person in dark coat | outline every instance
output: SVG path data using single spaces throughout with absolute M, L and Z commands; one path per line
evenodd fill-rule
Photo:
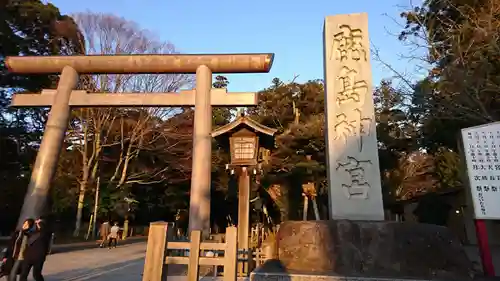
M 25 237 L 27 238 L 30 233 L 36 231 L 35 221 L 32 219 L 26 219 L 23 224 L 21 230 L 14 232 L 11 237 L 10 242 L 7 249 L 5 265 L 4 269 L 6 274 L 9 274 L 9 280 L 15 280 L 17 275 L 20 273 L 20 266 L 23 264 L 19 260 L 21 252 L 24 253 L 26 252 L 26 245 L 22 246 L 22 242 Z
M 24 259 L 20 268 L 20 281 L 27 281 L 29 273 L 33 268 L 33 278 L 37 281 L 45 281 L 42 272 L 43 268 L 49 248 L 52 233 L 46 221 L 42 218 L 35 221 L 34 228 L 26 233 L 27 239 L 27 244 L 24 253 Z

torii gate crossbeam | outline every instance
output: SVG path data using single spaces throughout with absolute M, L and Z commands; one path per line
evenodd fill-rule
M 91 93 L 81 90 L 73 90 L 70 95 L 69 104 L 70 107 L 186 107 L 195 105 L 195 97 L 196 91 L 192 90 L 185 90 L 178 93 Z M 211 105 L 218 107 L 230 107 L 253 106 L 257 106 L 257 97 L 256 93 L 246 92 L 241 92 L 227 93 L 227 89 L 211 89 Z M 11 103 L 11 107 L 50 107 L 57 92 L 56 90 L 42 90 L 41 94 L 26 93 L 13 95 Z
M 193 163 L 191 179 L 189 230 L 202 230 L 207 236 L 210 226 L 211 125 L 212 113 L 211 106 L 256 106 L 256 93 L 227 93 L 212 88 L 212 73 L 265 73 L 271 70 L 274 54 L 219 54 L 217 55 L 127 55 L 105 56 L 51 56 L 29 57 L 7 57 L 5 61 L 7 68 L 14 73 L 61 73 L 56 91 L 45 90 L 40 94 L 14 95 L 12 105 L 18 107 L 36 107 L 51 106 L 44 134 L 36 159 L 18 225 L 28 217 L 37 217 L 42 213 L 55 172 L 69 119 L 71 106 L 93 107 L 142 106 L 195 106 L 193 141 Z M 149 95 L 136 93 L 124 94 L 88 94 L 83 91 L 74 91 L 78 81 L 79 73 L 99 74 L 180 73 L 196 73 L 196 87 L 194 91 L 175 93 L 157 93 Z

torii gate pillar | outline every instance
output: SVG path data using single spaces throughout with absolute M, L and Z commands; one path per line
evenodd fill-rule
M 211 152 L 212 144 L 211 140 L 212 122 L 212 109 L 210 99 L 210 93 L 212 85 L 212 71 L 207 67 L 203 65 L 196 70 L 196 85 L 195 108 L 193 140 L 192 172 L 191 179 L 189 218 L 189 231 L 196 230 L 203 230 L 204 236 L 209 235 L 210 229 L 210 208 L 211 186 Z

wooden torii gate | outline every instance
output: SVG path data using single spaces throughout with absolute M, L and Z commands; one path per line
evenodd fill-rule
M 18 224 L 30 217 L 37 217 L 43 210 L 53 178 L 69 121 L 71 107 L 127 107 L 142 106 L 160 107 L 195 106 L 193 142 L 193 165 L 191 179 L 190 210 L 189 230 L 202 230 L 207 236 L 210 225 L 210 198 L 212 106 L 255 106 L 257 102 L 256 93 L 228 93 L 223 89 L 212 89 L 212 73 L 264 73 L 270 71 L 274 54 L 191 54 L 189 55 L 133 55 L 71 56 L 7 57 L 5 63 L 10 72 L 24 74 L 47 74 L 62 73 L 56 90 L 43 90 L 41 94 L 17 94 L 13 96 L 12 107 L 51 107 L 40 148 L 38 152 Z M 117 94 L 101 93 L 88 93 L 84 91 L 74 91 L 80 73 L 91 74 L 159 74 L 171 73 L 196 74 L 196 90 L 173 93 L 121 93 Z

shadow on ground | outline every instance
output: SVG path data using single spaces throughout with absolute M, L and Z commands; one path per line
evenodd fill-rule
M 118 281 L 137 281 L 142 280 L 142 276 L 144 265 L 144 257 L 133 259 L 125 261 L 119 261 L 99 267 L 85 267 L 77 269 L 67 270 L 60 272 L 48 274 L 45 274 L 46 280 L 55 281 L 99 280 Z M 181 277 L 187 275 L 187 265 L 168 265 L 168 276 L 176 276 Z M 200 277 L 208 276 L 212 276 L 211 267 L 200 267 Z M 139 251 L 136 253 L 145 252 L 143 251 Z
M 51 274 L 46 274 L 45 276 L 47 280 L 56 281 L 67 281 L 86 280 L 90 280 L 102 278 L 113 273 L 114 277 L 108 280 L 127 280 L 128 278 L 121 279 L 121 275 L 130 277 L 134 276 L 136 277 L 129 280 L 140 280 L 141 275 L 144 262 L 144 258 L 139 258 L 137 259 L 130 260 L 123 262 L 118 262 L 110 264 L 100 267 L 93 267 L 95 268 L 85 267 L 80 269 L 74 270 L 69 270 Z
M 76 251 L 90 249 L 98 248 L 100 243 L 99 241 L 92 241 L 90 242 L 85 242 L 65 244 L 55 244 L 51 250 L 51 254 L 71 252 L 72 251 Z M 119 245 L 127 245 L 136 243 L 145 242 L 147 241 L 147 237 L 129 237 L 128 239 L 119 241 Z

